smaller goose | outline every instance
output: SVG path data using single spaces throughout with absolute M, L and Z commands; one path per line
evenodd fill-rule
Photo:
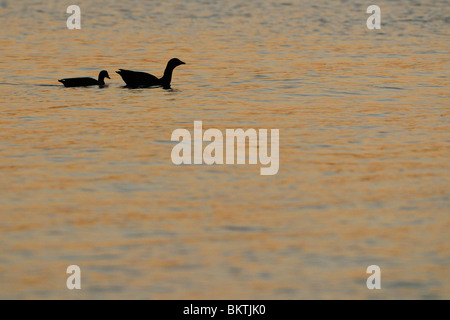
M 163 77 L 159 78 L 151 74 L 143 72 L 138 72 L 129 70 L 119 69 L 121 71 L 116 71 L 122 78 L 126 84 L 126 87 L 131 88 L 142 88 L 154 86 L 161 86 L 165 89 L 170 89 L 170 85 L 173 71 L 176 67 L 186 63 L 176 58 L 172 58 L 167 64 Z
M 106 78 L 110 79 L 108 72 L 105 70 L 103 70 L 99 73 L 98 80 L 96 80 L 92 78 L 87 77 L 73 78 L 69 78 L 58 80 L 60 82 L 66 87 L 75 87 L 92 86 L 94 85 L 103 86 L 105 85 L 104 78 Z

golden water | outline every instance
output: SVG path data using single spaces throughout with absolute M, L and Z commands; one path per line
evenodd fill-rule
M 66 29 L 66 4 L 59 1 L 0 1 L 0 299 L 32 298 L 259 299 L 341 298 L 450 298 L 449 287 L 449 60 L 449 6 L 447 1 L 376 1 L 382 12 L 382 30 L 367 30 L 366 1 L 204 1 L 75 1 L 81 8 L 82 30 Z M 259 165 L 174 166 L 171 161 L 171 132 L 179 127 L 193 131 L 193 120 L 202 120 L 204 128 L 280 129 L 280 170 L 276 176 L 260 176 Z M 174 56 L 188 63 L 175 69 L 171 91 L 156 89 L 127 90 L 115 69 L 123 68 L 161 75 L 167 61 Z M 96 76 L 101 69 L 109 70 L 108 88 L 62 88 L 56 79 L 81 76 Z M 82 291 L 66 289 L 66 267 L 75 263 L 82 269 Z M 374 263 L 382 269 L 382 290 L 368 290 L 366 268 Z

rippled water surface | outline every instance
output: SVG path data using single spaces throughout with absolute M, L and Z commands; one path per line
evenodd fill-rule
M 449 85 L 450 13 L 448 0 L 375 1 L 382 11 L 382 30 L 367 30 L 367 1 L 246 1 L 242 0 L 136 1 L 75 1 L 81 7 L 82 30 L 67 30 L 67 4 L 60 1 L 0 1 L 0 298 L 123 298 L 158 299 L 225 298 L 248 299 L 358 298 L 449 299 L 449 288 Z M 202 120 L 204 128 L 280 129 L 280 170 L 276 176 L 260 176 L 260 165 L 174 166 L 171 160 L 171 133 L 178 128 L 193 130 L 193 120 Z M 188 63 L 175 70 L 171 89 L 124 89 L 117 68 L 145 71 L 161 76 L 167 61 L 174 56 Z M 81 76 L 96 76 L 101 69 L 107 69 L 112 77 L 107 88 L 63 88 L 56 79 Z M 70 291 L 66 289 L 67 265 L 78 264 L 82 271 L 82 291 Z M 368 291 L 366 268 L 374 263 L 382 269 L 382 290 Z

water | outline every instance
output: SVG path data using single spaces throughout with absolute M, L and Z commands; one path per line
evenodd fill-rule
M 448 1 L 377 1 L 382 13 L 382 30 L 367 30 L 367 2 L 361 1 L 207 1 L 77 1 L 82 13 L 82 30 L 66 29 L 66 4 L 59 1 L 0 1 L 0 229 L 0 299 L 32 298 L 247 299 L 357 298 L 449 299 L 449 288 L 449 62 L 449 10 Z M 193 131 L 193 120 L 202 120 L 204 128 L 280 129 L 280 170 L 276 176 L 260 176 L 259 165 L 209 166 L 174 166 L 171 161 L 171 132 L 179 127 Z M 167 60 L 175 56 L 188 63 L 175 69 L 171 92 L 157 88 L 128 90 L 115 72 L 118 68 L 145 71 L 161 76 Z M 64 77 L 95 76 L 105 68 L 112 77 L 107 88 L 62 88 L 56 80 Z M 82 291 L 71 291 L 66 289 L 66 268 L 73 263 L 82 268 Z M 374 263 L 382 269 L 382 290 L 368 291 L 366 268 Z

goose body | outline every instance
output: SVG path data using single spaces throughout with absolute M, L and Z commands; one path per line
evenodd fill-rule
M 71 78 L 67 78 L 59 80 L 58 81 L 62 83 L 65 87 L 75 87 L 92 86 L 96 85 L 100 86 L 104 86 L 105 85 L 104 78 L 106 78 L 110 79 L 108 72 L 104 70 L 99 73 L 98 81 L 92 78 L 87 77 Z
M 170 89 L 170 85 L 172 77 L 173 70 L 179 65 L 186 64 L 180 60 L 176 58 L 172 58 L 168 63 L 164 72 L 163 77 L 159 78 L 151 74 L 143 72 L 131 71 L 132 70 L 119 69 L 119 71 L 116 71 L 122 78 L 126 84 L 126 87 L 131 88 L 140 88 L 156 86 L 161 86 L 165 89 Z

